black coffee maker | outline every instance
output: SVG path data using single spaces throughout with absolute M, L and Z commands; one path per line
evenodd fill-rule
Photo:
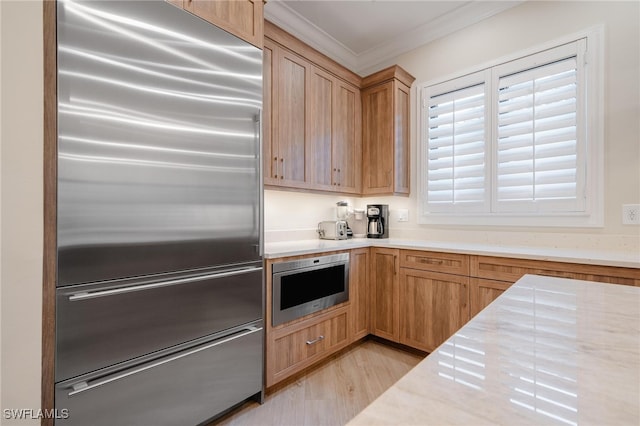
M 367 238 L 388 238 L 388 215 L 389 217 L 388 205 L 377 204 L 373 205 L 367 205 L 366 213 L 367 215 Z

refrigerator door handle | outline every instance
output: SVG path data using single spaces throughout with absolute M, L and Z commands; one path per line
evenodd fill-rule
M 98 387 L 145 371 L 171 362 L 226 343 L 245 336 L 261 331 L 263 327 L 248 326 L 242 331 L 209 344 L 179 353 L 173 356 L 156 361 L 138 368 L 110 376 L 107 376 L 100 380 L 90 384 L 86 380 L 72 385 L 72 391 L 67 394 L 70 397 L 78 394 Z
M 264 238 L 263 234 L 264 220 L 264 176 L 263 163 L 260 155 L 263 151 L 263 142 L 262 119 L 262 110 L 260 110 L 258 115 L 256 115 L 258 146 L 258 154 L 257 158 L 258 162 L 258 208 L 259 210 L 258 219 L 259 247 L 258 249 L 260 257 L 264 255 Z
M 120 288 L 90 292 L 81 292 L 75 293 L 69 296 L 69 301 L 79 301 L 96 298 L 117 295 L 131 292 L 147 290 L 169 286 L 189 283 L 206 280 L 233 276 L 262 270 L 262 267 L 249 267 L 226 272 L 215 273 L 199 276 L 166 281 Z

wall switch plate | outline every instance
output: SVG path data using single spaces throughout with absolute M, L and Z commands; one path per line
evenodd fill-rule
M 409 213 L 408 209 L 398 209 L 397 212 L 397 221 L 400 222 L 408 222 L 409 218 Z
M 626 225 L 640 225 L 640 204 L 628 204 L 622 206 L 622 223 Z

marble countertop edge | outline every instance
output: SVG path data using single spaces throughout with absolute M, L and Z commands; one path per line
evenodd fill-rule
M 265 243 L 264 258 L 269 259 L 344 250 L 373 247 L 424 250 L 463 254 L 515 258 L 595 265 L 623 267 L 640 269 L 640 253 L 578 249 L 516 246 L 469 243 L 461 243 L 434 241 L 398 239 L 378 239 L 355 238 L 346 240 L 322 240 L 318 239 Z

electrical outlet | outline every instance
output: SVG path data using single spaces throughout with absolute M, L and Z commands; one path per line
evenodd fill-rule
M 640 204 L 628 204 L 622 206 L 622 223 L 626 225 L 640 225 Z
M 408 222 L 409 218 L 409 213 L 408 209 L 398 209 L 397 212 L 397 221 L 400 222 Z

